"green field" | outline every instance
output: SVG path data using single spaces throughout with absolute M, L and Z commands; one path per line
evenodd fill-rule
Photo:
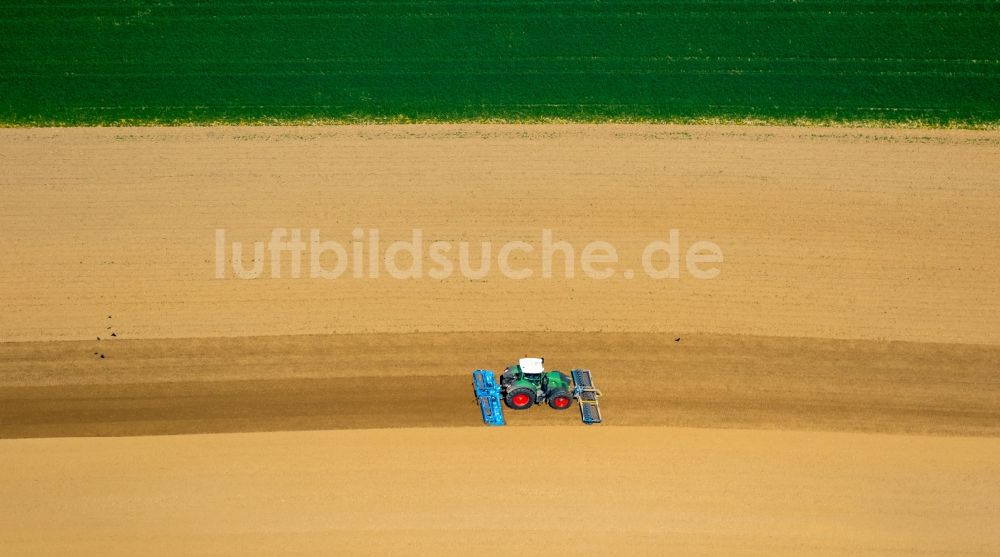
M 474 2 L 417 0 L 345 2 L 294 0 L 127 2 L 65 0 L 61 2 L 4 2 L 0 10 L 0 125 L 61 125 L 235 122 L 517 120 L 765 121 L 992 126 L 1000 124 L 1000 1 L 730 1 L 626 2 L 497 0 Z

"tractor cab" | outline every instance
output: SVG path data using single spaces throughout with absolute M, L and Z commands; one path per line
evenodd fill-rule
M 534 376 L 541 376 L 544 372 L 544 358 L 525 357 L 519 359 L 519 363 L 520 371 L 524 374 Z

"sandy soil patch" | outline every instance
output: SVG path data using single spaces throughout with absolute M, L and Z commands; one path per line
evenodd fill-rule
M 109 325 L 126 338 L 370 332 L 548 330 L 694 332 L 981 343 L 996 343 L 1000 322 L 1000 196 L 1000 136 L 997 132 L 673 126 L 352 126 L 309 128 L 154 128 L 1 130 L 0 221 L 5 237 L 5 262 L 0 268 L 0 340 L 88 339 L 107 334 Z M 622 261 L 612 279 L 450 279 L 214 280 L 214 229 L 226 228 L 228 241 L 265 241 L 274 227 L 322 229 L 325 238 L 350 241 L 353 228 L 379 228 L 384 239 L 409 240 L 412 228 L 422 228 L 426 241 L 537 240 L 543 227 L 580 249 L 594 239 L 615 244 Z M 674 227 L 684 247 L 696 240 L 716 241 L 726 257 L 719 279 L 624 279 L 625 270 L 637 270 L 642 247 Z
M 97 439 L 0 440 L 5 464 L 0 480 L 6 511 L 0 514 L 0 535 L 7 555 L 98 555 L 142 553 L 146 555 L 395 554 L 493 554 L 512 544 L 526 544 L 525 554 L 594 552 L 611 555 L 662 555 L 664 551 L 693 555 L 862 555 L 913 554 L 990 555 L 1000 552 L 1000 539 L 994 526 L 1000 490 L 1000 443 L 997 439 L 643 428 L 529 428 L 490 430 L 475 428 L 317 432 Z

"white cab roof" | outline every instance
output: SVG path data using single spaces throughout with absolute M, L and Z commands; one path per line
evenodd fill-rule
M 543 358 L 521 358 L 519 361 L 519 365 L 522 373 L 529 374 L 539 374 L 544 373 Z

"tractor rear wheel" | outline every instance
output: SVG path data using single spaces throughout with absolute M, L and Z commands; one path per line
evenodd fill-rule
M 549 407 L 558 410 L 563 410 L 567 409 L 571 406 L 572 400 L 568 392 L 561 390 L 550 392 L 547 398 Z
M 535 393 L 530 388 L 524 387 L 521 387 L 510 390 L 505 397 L 505 403 L 510 409 L 521 410 L 529 408 L 533 405 Z

